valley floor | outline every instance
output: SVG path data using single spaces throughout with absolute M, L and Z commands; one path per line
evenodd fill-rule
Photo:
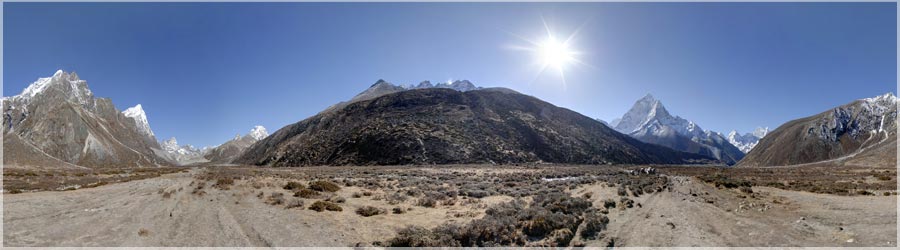
M 600 170 L 595 166 L 535 167 L 496 167 L 463 165 L 438 167 L 332 167 L 289 169 L 252 168 L 198 168 L 151 178 L 70 191 L 29 192 L 3 195 L 3 246 L 368 246 L 388 245 L 401 229 L 411 225 L 432 228 L 445 223 L 463 225 L 486 217 L 484 210 L 518 198 L 528 203 L 538 194 L 557 188 L 572 197 L 582 197 L 604 212 L 609 221 L 596 237 L 581 238 L 582 226 L 564 245 L 583 246 L 897 246 L 897 195 L 869 195 L 843 196 L 754 186 L 751 191 L 718 187 L 690 176 L 648 176 L 625 174 L 625 168 L 613 167 Z M 317 201 L 333 201 L 342 211 L 314 211 L 309 208 Z M 312 190 L 316 179 L 337 183 L 341 190 Z M 297 189 L 285 190 L 288 181 L 296 181 L 308 194 L 293 197 Z M 546 245 L 550 240 L 529 237 L 525 245 Z M 360 216 L 358 209 L 373 206 L 375 216 Z M 615 207 L 606 208 L 604 201 L 617 203 Z M 629 209 L 625 200 L 634 201 Z M 626 187 L 624 197 L 619 187 Z

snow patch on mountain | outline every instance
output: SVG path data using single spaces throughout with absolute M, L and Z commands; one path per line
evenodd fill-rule
M 249 135 L 257 141 L 258 141 L 268 136 L 269 134 L 264 126 L 257 125 L 250 131 Z
M 824 116 L 818 121 L 819 127 L 808 129 L 807 134 L 816 134 L 820 139 L 835 142 L 840 140 L 841 136 L 846 134 L 855 139 L 862 135 L 881 134 L 885 138 L 896 132 L 894 129 L 896 125 L 897 113 L 897 97 L 891 92 L 879 96 L 861 99 L 851 104 L 838 107 L 831 110 L 831 114 Z
M 742 151 L 742 152 L 747 153 L 754 147 L 758 144 L 759 140 L 769 133 L 769 127 L 758 127 L 751 133 L 746 133 L 742 135 L 735 130 L 733 130 L 728 134 L 727 138 L 729 143 L 730 143 Z
M 192 163 L 207 162 L 209 161 L 203 157 L 205 151 L 197 148 L 189 144 L 179 145 L 176 137 L 172 137 L 164 141 L 160 141 L 159 144 L 162 149 L 158 151 L 154 149 L 157 155 L 169 161 L 178 165 L 187 165 Z
M 171 137 L 170 139 L 160 142 L 160 147 L 167 152 L 172 154 L 183 155 L 200 155 L 200 150 L 189 144 L 183 145 L 184 146 L 179 145 L 175 137 Z
M 87 106 L 93 106 L 89 104 L 93 101 L 93 94 L 88 87 L 85 80 L 81 80 L 75 72 L 68 73 L 58 69 L 51 77 L 40 78 L 28 86 L 18 95 L 8 98 L 8 100 L 19 102 L 26 104 L 49 89 L 55 86 L 62 89 L 69 95 L 68 100 Z
M 402 88 L 404 90 L 420 89 L 431 88 L 443 88 L 456 90 L 462 92 L 474 90 L 483 89 L 475 85 L 467 80 L 461 80 L 442 82 L 437 84 L 433 84 L 429 81 L 423 81 L 416 85 L 408 84 L 394 85 L 390 83 L 383 80 L 379 80 L 373 87 L 378 84 L 387 84 L 390 86 L 394 86 Z
M 122 112 L 123 115 L 127 117 L 132 118 L 135 122 L 139 131 L 140 132 L 145 135 L 155 138 L 155 136 L 151 129 L 144 110 L 143 111 L 141 103 L 129 108 Z

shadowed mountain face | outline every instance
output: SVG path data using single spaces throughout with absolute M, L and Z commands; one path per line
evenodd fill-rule
M 108 98 L 95 98 L 85 82 L 75 74 L 59 71 L 51 77 L 42 78 L 32 84 L 19 95 L 3 98 L 4 163 L 7 166 L 31 166 L 49 168 L 76 165 L 86 167 L 146 167 L 164 165 L 168 164 L 153 153 L 153 149 L 159 149 L 159 145 L 146 125 L 146 119 L 139 107 L 127 113 L 119 112 Z M 63 162 L 67 164 L 55 164 Z
M 615 131 L 597 121 L 574 112 L 507 89 L 488 89 L 464 91 L 442 88 L 426 88 L 394 92 L 374 98 L 350 103 L 340 108 L 322 112 L 305 120 L 285 127 L 250 147 L 236 162 L 249 164 L 279 166 L 330 165 L 368 165 L 539 162 L 600 164 L 626 163 L 643 164 L 649 163 L 674 164 L 706 161 L 710 159 L 698 155 L 679 152 L 664 147 L 643 143 Z
M 779 127 L 764 137 L 747 155 L 738 165 L 743 166 L 781 166 L 826 161 L 844 164 L 854 164 L 872 166 L 894 166 L 896 162 L 896 142 L 897 98 L 890 93 L 878 97 L 861 99 L 816 115 L 791 121 Z

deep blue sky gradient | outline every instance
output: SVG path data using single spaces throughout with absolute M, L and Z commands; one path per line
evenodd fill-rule
M 649 92 L 664 102 L 670 112 L 694 121 L 704 128 L 726 133 L 733 129 L 746 133 L 757 126 L 776 127 L 789 120 L 812 115 L 852 100 L 896 91 L 897 3 L 3 3 L 3 96 L 15 95 L 39 77 L 47 77 L 57 70 L 76 71 L 99 97 L 110 97 L 120 110 L 141 103 L 159 140 L 174 136 L 181 142 L 200 146 L 217 145 L 260 124 L 272 131 L 308 117 L 337 102 L 347 100 L 379 79 L 402 84 L 467 78 L 478 85 L 508 87 L 590 116 L 609 121 L 624 114 L 635 101 Z M 510 48 L 529 45 L 515 36 L 537 39 L 545 35 L 540 17 L 544 17 L 557 37 L 565 37 L 584 24 L 571 45 L 582 53 L 577 57 L 586 64 L 566 69 L 566 87 L 552 70 L 539 75 L 533 54 Z

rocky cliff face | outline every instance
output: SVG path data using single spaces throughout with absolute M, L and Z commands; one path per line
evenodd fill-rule
M 826 161 L 834 161 L 839 163 L 852 162 L 863 162 L 872 165 L 894 166 L 896 162 L 897 99 L 893 94 L 889 93 L 878 97 L 861 99 L 812 116 L 787 122 L 764 137 L 738 165 L 743 166 L 781 166 Z
M 236 162 L 248 164 L 278 166 L 331 165 L 370 165 L 537 162 L 600 164 L 630 163 L 641 164 L 651 163 L 674 164 L 709 161 L 707 157 L 675 151 L 664 147 L 644 143 L 617 132 L 597 121 L 574 112 L 507 89 L 483 89 L 464 92 L 441 88 L 423 88 L 390 93 L 367 100 L 350 103 L 341 108 L 322 112 L 312 117 L 285 127 L 250 147 Z
M 153 148 L 160 148 L 153 136 L 141 127 L 142 122 L 117 111 L 109 98 L 96 98 L 88 88 L 86 81 L 79 78 L 77 74 L 58 71 L 53 76 L 40 79 L 30 85 L 19 95 L 3 98 L 4 165 L 9 166 L 32 166 L 47 167 L 48 162 L 59 162 L 86 167 L 154 167 L 168 163 L 153 154 Z

